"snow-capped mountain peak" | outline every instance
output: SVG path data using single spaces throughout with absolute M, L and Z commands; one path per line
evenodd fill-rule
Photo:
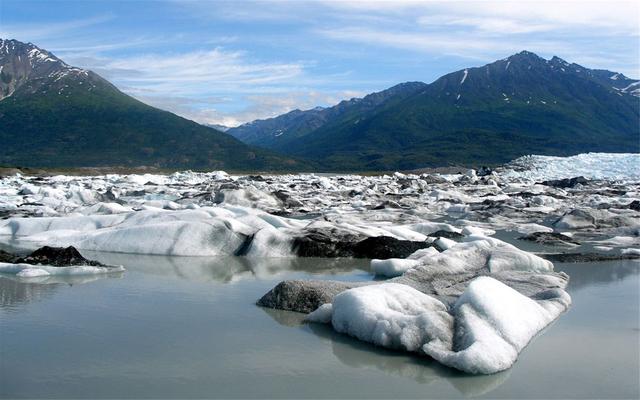
M 24 88 L 33 94 L 46 85 L 59 81 L 68 76 L 75 78 L 79 82 L 86 83 L 87 90 L 92 87 L 89 71 L 83 69 L 70 66 L 51 53 L 38 47 L 31 43 L 25 43 L 12 39 L 0 39 L 0 101 L 13 95 L 15 91 Z M 60 82 L 59 87 L 50 88 L 58 90 L 62 87 Z

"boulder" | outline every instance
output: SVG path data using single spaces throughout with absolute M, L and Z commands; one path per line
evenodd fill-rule
M 78 250 L 71 246 L 63 248 L 45 246 L 36 250 L 28 256 L 16 259 L 13 263 L 34 264 L 54 266 L 58 266 L 58 267 L 79 265 L 98 266 L 106 266 L 96 261 L 85 259 L 78 251 Z

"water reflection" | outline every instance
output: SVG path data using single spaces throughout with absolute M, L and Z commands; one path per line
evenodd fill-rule
M 309 330 L 323 340 L 331 343 L 333 355 L 343 364 L 353 368 L 374 368 L 388 374 L 409 379 L 419 384 L 430 385 L 444 381 L 449 383 L 465 396 L 474 397 L 489 393 L 506 381 L 510 374 L 510 370 L 491 375 L 471 376 L 444 366 L 428 357 L 422 357 L 407 353 L 389 350 L 366 343 L 334 331 L 328 324 L 304 323 L 304 314 L 294 312 L 261 308 L 264 312 L 280 324 L 289 327 L 296 327 Z
M 82 275 L 70 276 L 54 275 L 23 278 L 7 274 L 0 274 L 0 308 L 14 308 L 17 306 L 51 297 L 59 288 L 66 285 L 71 286 L 79 284 L 84 284 L 107 278 L 123 278 L 123 271 L 105 274 Z
M 25 283 L 5 276 L 0 276 L 0 308 L 5 309 L 11 309 L 24 304 L 41 300 L 50 297 L 57 290 L 56 285 L 45 285 Z
M 369 270 L 369 260 L 353 259 L 298 258 L 294 257 L 282 258 L 261 258 L 226 256 L 204 257 L 177 257 L 82 251 L 83 256 L 111 265 L 123 265 L 126 269 L 156 275 L 172 276 L 193 281 L 214 281 L 224 283 L 228 283 L 246 278 L 269 279 L 287 273 L 303 273 L 312 274 L 335 275 L 335 279 L 370 279 Z
M 633 275 L 640 275 L 640 260 L 621 260 L 619 261 L 593 262 L 591 263 L 567 263 L 565 264 L 555 263 L 555 270 L 567 273 L 570 277 L 569 284 L 567 289 L 571 294 L 571 291 L 581 289 L 593 285 L 599 285 L 621 281 Z

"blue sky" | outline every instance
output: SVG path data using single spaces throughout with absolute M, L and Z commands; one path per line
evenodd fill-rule
M 29 41 L 52 52 L 70 64 L 94 70 L 117 85 L 122 90 L 150 104 L 201 122 L 232 125 L 277 115 L 293 109 L 332 105 L 343 99 L 357 97 L 407 81 L 431 82 L 441 75 L 470 66 L 479 66 L 525 49 L 547 58 L 554 55 L 593 68 L 604 68 L 620 72 L 634 78 L 640 77 L 640 2 L 588 1 L 365 1 L 347 2 L 332 0 L 304 1 L 159 1 L 146 0 L 116 1 L 0 0 L 0 37 Z

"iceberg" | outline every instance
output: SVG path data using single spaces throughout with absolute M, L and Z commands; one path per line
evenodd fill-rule
M 537 301 L 525 296 L 495 279 L 486 276 L 474 278 L 451 310 L 441 301 L 404 284 L 388 283 L 352 288 L 337 295 L 331 304 L 324 304 L 306 317 L 309 322 L 331 323 L 335 330 L 379 346 L 425 354 L 448 366 L 473 374 L 491 374 L 510 368 L 517 359 L 519 353 L 539 331 L 543 329 L 569 307 L 571 299 L 561 288 L 542 293 Z

